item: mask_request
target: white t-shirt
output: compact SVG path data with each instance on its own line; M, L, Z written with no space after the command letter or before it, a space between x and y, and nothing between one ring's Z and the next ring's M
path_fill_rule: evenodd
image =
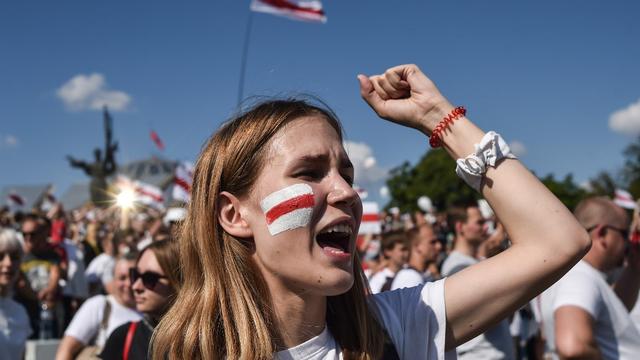
M457 347L456 351L459 359L467 359L471 360L480 359L515 359L515 351L507 319L504 319L496 325L485 332ZM467 267L477 263L479 261L474 258L457 251L452 251L443 263L442 270L443 276L449 276Z
M127 322L140 320L143 317L136 311L119 304L112 295L97 295L84 302L75 315L66 330L64 335L73 337L85 345L89 344L95 336L95 345L102 348L107 339L113 330ZM101 330L101 324L104 314L105 307L107 298L111 306L111 311L106 331Z
M606 275L583 260L575 265L566 275L541 295L541 305L544 330L548 351L556 358L554 323L554 311L563 306L577 306L588 312L595 319L594 330L594 336L600 351L604 359L638 359L640 355L640 333L633 323L629 313L624 305L606 282Z
M22 359L25 349L25 344L32 331L27 313L23 306L13 300L9 297L0 297L0 360L9 359Z
M428 272L422 273L413 268L409 267L399 271L396 275L393 281L391 286L391 290L393 290L417 286L425 283L434 280L432 276Z
M396 273L387 268L384 269L376 273L370 278L369 283L370 288L373 294L381 293L382 288L385 284L389 278L393 278Z
M636 302L630 314L633 321L639 332L640 330L640 294L638 294L638 297Z
M455 352L445 353L446 317L444 295L444 279L436 282L428 283L423 286L408 288L385 292L372 296L372 306L376 306L382 323L395 347L400 359L455 359ZM326 326L321 334L297 346L277 353L275 359L282 360L302 359L309 360L338 360L342 359L341 349Z
M102 253L93 259L88 266L85 272L85 275L89 283L101 282L103 287L113 279L113 274L115 266L116 261L114 257L106 253Z

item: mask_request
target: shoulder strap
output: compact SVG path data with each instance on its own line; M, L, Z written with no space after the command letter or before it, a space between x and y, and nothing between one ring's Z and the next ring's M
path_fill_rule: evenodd
M103 317L100 324L101 329L105 330L109 327L108 326L111 310L111 304L107 295L105 298L106 302L103 311Z
M128 329L127 335L125 341L123 352L123 360L128 360L130 350L134 334L138 325L138 322L131 322Z
M381 292L388 291L392 290L391 289L392 284L395 277L395 273L394 276L388 277L386 277L386 280L384 284L381 289Z

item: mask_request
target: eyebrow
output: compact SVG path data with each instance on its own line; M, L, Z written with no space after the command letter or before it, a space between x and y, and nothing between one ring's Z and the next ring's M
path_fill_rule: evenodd
M315 164L325 162L329 162L329 156L325 154L319 154L315 155L305 155L299 158L298 161L308 163ZM340 159L340 168L345 169L353 169L354 167L350 159L346 156L342 156Z

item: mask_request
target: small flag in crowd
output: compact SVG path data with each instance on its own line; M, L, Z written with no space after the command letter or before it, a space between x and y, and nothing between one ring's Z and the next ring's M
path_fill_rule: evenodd
M363 208L363 212L361 224L359 230L359 234L381 234L381 224L379 216L379 208L377 202L368 201L362 202Z
M621 207L628 209L634 209L638 206L637 205L632 196L628 191L621 189L616 189L615 192L614 199L614 203Z
M154 130L151 130L150 135L151 139L160 150L164 150L164 145L162 141L158 135Z
M325 23L327 19L322 8L322 4L320 0L253 0L250 7L252 11L267 13L275 15L287 17L291 19L305 21Z
M158 209L164 209L164 199L162 189L154 185L138 181L133 181L127 177L119 174L116 180L116 185L121 189L131 189L135 195L134 201L138 203Z
M7 198L7 202L10 207L22 207L25 205L26 201L24 198L15 192L13 192L9 194Z
M172 194L173 198L176 200L182 201L186 203L190 202L190 192L192 183L193 173L193 165L189 162L182 162L178 164L175 170L174 183Z
M135 192L137 196L137 200L141 203L155 208L163 208L163 204L164 200L163 196L162 191L159 187L146 183L139 181L135 181Z

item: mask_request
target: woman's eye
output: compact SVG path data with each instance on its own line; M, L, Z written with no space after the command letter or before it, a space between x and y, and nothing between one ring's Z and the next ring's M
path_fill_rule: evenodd
M309 179L314 180L318 179L322 177L322 172L318 170L305 170L298 172L295 176L297 177Z

